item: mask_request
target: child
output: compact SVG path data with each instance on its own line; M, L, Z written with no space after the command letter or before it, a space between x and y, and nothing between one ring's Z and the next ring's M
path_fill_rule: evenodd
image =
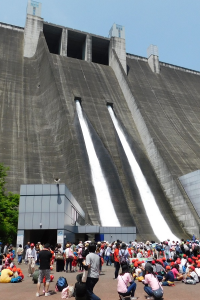
M174 275L172 271L171 272L171 268L170 266L166 266L166 270L167 274L164 276L162 284L164 286L174 286Z
M72 271L75 272L77 271L76 266L77 268L78 257L78 253L75 251L73 252L74 256L72 263Z
M186 279L183 281L187 284L195 284L199 282L199 279L197 273L195 272L195 268L192 264L190 267L189 265L189 271L186 275Z

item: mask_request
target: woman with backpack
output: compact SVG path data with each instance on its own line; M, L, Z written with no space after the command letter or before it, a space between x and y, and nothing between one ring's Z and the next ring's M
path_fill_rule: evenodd
M72 272L72 263L74 256L74 255L70 246L70 244L66 244L66 248L64 252L65 260L66 258L66 272L68 272L68 265L70 269L70 272Z
M120 265L127 264L129 264L129 256L130 256L125 243L122 243L121 249L119 251L119 259Z
M62 244L58 244L57 248L56 261L56 272L64 271L64 262L63 249L61 245Z

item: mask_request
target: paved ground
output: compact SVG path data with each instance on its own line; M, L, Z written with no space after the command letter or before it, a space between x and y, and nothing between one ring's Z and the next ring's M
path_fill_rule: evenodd
M36 299L35 292L36 294L36 285L33 283L31 278L27 276L27 267L24 263L20 266L23 271L25 276L23 282L14 284L0 284L1 299L17 300L28 299L30 300ZM114 268L109 266L108 267L104 265L103 268L103 273L100 277L100 279L96 286L94 290L97 295L103 300L117 300L119 299L118 295L116 291L117 281L113 279L114 272ZM200 284L194 285L187 285L179 282L173 287L164 287L164 300L184 300L188 299L193 300L199 299ZM54 299L61 299L61 293L54 293L55 284L59 276L63 276L67 278L68 284L75 284L76 280L76 275L79 273L69 273L61 272L59 273L52 271L52 274L55 276L54 281L50 285L50 290L52 291L52 295L48 297L53 300ZM137 283L137 287L135 295L140 300L144 300L146 299L142 283ZM47 298L41 293L42 299Z

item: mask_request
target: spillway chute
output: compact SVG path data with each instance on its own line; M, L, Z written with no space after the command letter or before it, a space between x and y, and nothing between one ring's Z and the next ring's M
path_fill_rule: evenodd
M92 181L96 195L99 212L102 227L103 226L121 226L118 219L110 196L108 187L97 156L92 140L89 128L86 119L84 118L81 106L79 100L76 100L76 107L81 128L88 156L91 170Z
M159 241L163 241L169 239L172 241L177 241L179 240L171 231L168 225L160 211L157 204L153 194L147 182L145 177L142 172L140 167L136 160L132 150L118 121L111 106L107 105L108 109L116 131L123 147L129 163L135 181L140 194L141 199L143 203L146 213L152 228Z

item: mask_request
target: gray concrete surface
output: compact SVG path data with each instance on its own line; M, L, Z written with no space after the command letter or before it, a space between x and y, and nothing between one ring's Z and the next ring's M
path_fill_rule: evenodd
M66 57L67 46L65 37L61 35L62 47L62 56L50 53L44 36L39 27L35 28L34 44L39 33L39 39L33 57L24 57L24 38L22 29L13 30L6 24L0 27L0 77L1 129L0 142L3 146L0 150L0 161L10 167L7 186L10 191L19 192L20 184L37 184L52 183L55 177L61 178L61 182L66 183L70 190L86 213L86 222L95 225L100 224L97 202L91 179L91 174L85 146L78 121L74 100L75 97L81 97L83 111L88 121L92 136L109 188L118 218L123 226L136 226L138 238L144 239L155 239L129 166L107 110L106 103L113 103L115 113L125 132L132 149L149 184L164 217L175 234L180 237L188 237L187 233L199 235L199 219L191 203L177 181L178 177L199 168L199 140L200 117L199 112L200 94L199 75L165 66L161 63L161 74L153 73L145 59L133 59L127 56L127 76L114 49L110 53L110 66L90 62L92 58L91 42L103 43L103 52L109 44L109 40L87 35L86 43L87 61ZM117 46L123 58L125 42Z
M36 284L34 284L31 278L27 276L28 274L27 267L24 263L20 266L23 272L25 276L24 280L20 283L14 284L0 284L1 293L5 299L16 300L27 299L31 300L36 299ZM104 263L102 274L99 280L94 289L95 294L101 298L101 300L115 300L119 299L117 292L117 281L113 280L114 272L114 267L110 266L106 267ZM181 282L177 282L174 287L163 287L164 291L164 300L189 300L187 299L194 300L198 299L199 295L199 284L195 285L187 285ZM50 283L51 296L49 296L49 299L61 299L61 293L54 291L57 280L59 276L64 276L67 280L69 285L74 285L76 281L76 277L78 272L75 273L55 272L55 269L50 273L54 275L54 281ZM146 299L144 290L143 289L144 287L142 283L137 283L136 281L137 285L135 296L140 300L144 300ZM40 294L41 299L44 299L44 295L41 287Z

